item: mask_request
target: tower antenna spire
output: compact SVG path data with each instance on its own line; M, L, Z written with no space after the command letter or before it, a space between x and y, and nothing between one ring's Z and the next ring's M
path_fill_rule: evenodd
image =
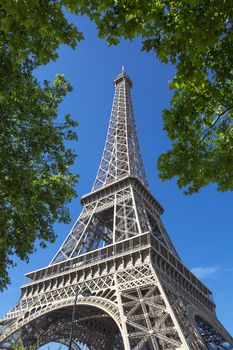
M122 72L125 72L125 67L126 66L122 65Z

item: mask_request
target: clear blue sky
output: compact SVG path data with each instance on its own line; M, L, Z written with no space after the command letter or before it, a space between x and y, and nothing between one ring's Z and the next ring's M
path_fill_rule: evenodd
M97 33L94 26L87 19L75 20L84 32L85 39L75 51L63 46L59 49L60 57L56 62L37 70L36 74L39 79L53 79L56 73L62 73L69 79L75 90L67 96L60 108L60 116L68 113L79 122L78 132L79 140L73 144L78 156L72 171L80 175L77 187L79 198L73 200L70 206L72 221L69 225L56 224L55 229L58 236L56 243L43 250L39 249L31 256L29 264L19 262L17 268L10 271L12 283L6 291L0 295L0 316L4 315L17 301L20 295L20 286L24 281L24 273L46 266L52 258L65 238L81 210L79 202L81 196L89 192L94 181L104 145L113 97L113 77L119 73L123 63L134 84L132 94L137 127L142 154L151 190L154 195L164 207L163 221L185 265L194 271L213 292L219 318L226 328L233 334L233 260L232 256L233 244L232 218L233 214L233 193L218 193L215 185L210 185L202 190L197 194L187 197L177 188L175 180L163 183L159 181L156 166L156 161L160 153L169 148L169 142L162 128L162 110L168 107L172 93L168 88L168 81L172 79L174 72L174 68L160 64L153 53L148 54L140 52L140 41L122 42L118 47L108 47L106 43L97 39Z

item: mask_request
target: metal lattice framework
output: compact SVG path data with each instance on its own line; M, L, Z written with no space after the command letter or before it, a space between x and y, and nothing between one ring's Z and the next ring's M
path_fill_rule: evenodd
M180 259L161 221L162 207L149 191L138 143L130 93L132 82L123 70L120 75L114 80L115 92L107 139L97 176L92 191L81 199L83 209L77 221L56 255L47 267L27 274L27 281L22 287L21 300L0 321L0 349L10 348L12 341L20 335L25 345L36 344L43 345L53 341L67 345L69 341L72 309L76 295L78 295L74 326L73 350L100 350L104 349L119 350L233 350L232 338L217 319L215 312L215 307L210 290L187 269Z
M94 181L93 191L124 177L129 175L137 177L144 185L148 187L146 176L139 148L132 105L130 90L132 86L132 82L126 73L124 71L114 80L115 86L115 92L107 137L102 158L95 182Z

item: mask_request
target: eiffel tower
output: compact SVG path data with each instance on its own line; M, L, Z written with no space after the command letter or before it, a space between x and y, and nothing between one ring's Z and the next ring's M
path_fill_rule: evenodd
M0 321L0 349L11 348L12 341L20 335L26 347L32 344L41 346L53 341L68 345L72 326L73 332L72 349L83 350L100 350L104 349L117 350L220 350L233 349L233 340L217 318L211 291L184 266L163 225L160 217L164 209L150 192L140 153L135 124L131 99L132 82L123 69L121 73L114 79L115 92L107 137L100 166L91 192L81 198L82 212L59 250L47 267L26 274L27 282L22 286L20 301ZM72 324L72 311L75 318Z

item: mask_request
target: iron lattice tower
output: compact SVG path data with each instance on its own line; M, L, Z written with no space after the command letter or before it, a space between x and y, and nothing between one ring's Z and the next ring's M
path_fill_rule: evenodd
M131 99L132 82L124 70L114 80L115 92L107 137L101 162L92 191L81 199L83 209L77 221L56 255L47 267L27 274L28 281L22 287L21 300L0 321L0 348L4 349L10 346L9 339L15 339L20 332L26 347L36 342L42 345L52 341L68 344L71 325L72 306L78 294L74 328L73 349L86 350L140 350L214 350L233 349L232 338L217 319L211 291L186 268L179 257L160 219L164 209L150 193L139 149Z

